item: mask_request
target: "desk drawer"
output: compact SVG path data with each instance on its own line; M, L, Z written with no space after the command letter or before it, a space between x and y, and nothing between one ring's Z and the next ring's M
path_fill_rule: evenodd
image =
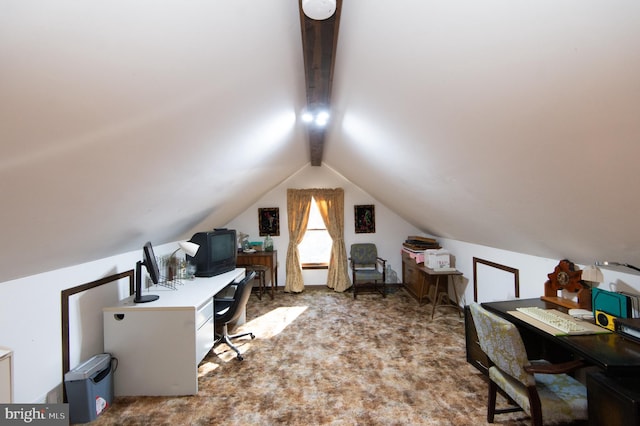
M196 313L196 330L198 330L210 320L213 316L213 298L199 307Z
M196 364L203 360L213 346L214 340L215 339L213 298L198 308L196 315Z

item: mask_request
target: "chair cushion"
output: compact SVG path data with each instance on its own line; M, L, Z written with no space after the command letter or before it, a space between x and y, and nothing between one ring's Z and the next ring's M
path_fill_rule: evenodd
M534 385L534 376L526 371L524 367L530 365L524 344L516 327L508 321L484 309L474 302L470 307L478 335L480 345L483 351L492 361L498 367L503 371L517 379L526 385Z
M569 375L563 374L534 374L542 408L542 417L545 424L568 422L575 420L586 420L588 416L586 387ZM512 377L494 366L489 369L489 377L515 401L527 414L531 415L530 406L526 387Z
M364 264L354 263L353 268L357 271L361 271L376 270L376 264Z
M351 259L354 264L371 264L375 265L377 260L377 249L374 243L358 243L351 245L350 255Z
M368 270L356 270L355 277L356 281L371 281L382 280L384 275L380 272L373 270L374 271Z

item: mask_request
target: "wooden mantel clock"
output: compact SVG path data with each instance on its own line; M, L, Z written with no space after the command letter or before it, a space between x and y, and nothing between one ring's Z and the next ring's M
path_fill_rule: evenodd
M577 269L573 263L568 260L564 259L557 265L552 273L548 274L548 279L545 284L545 295L540 299L571 309L577 308L591 310L591 290L581 279L582 271ZM577 302L570 299L559 296L559 291L564 291L572 293L577 293Z

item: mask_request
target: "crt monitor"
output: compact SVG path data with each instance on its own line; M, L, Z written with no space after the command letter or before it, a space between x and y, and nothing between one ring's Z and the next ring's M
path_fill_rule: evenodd
M236 266L237 256L237 242L235 230L222 228L204 232L199 232L193 235L190 241L196 244L200 247L194 257L187 255L187 260L196 266L196 270L195 275L199 277L210 277L234 270Z

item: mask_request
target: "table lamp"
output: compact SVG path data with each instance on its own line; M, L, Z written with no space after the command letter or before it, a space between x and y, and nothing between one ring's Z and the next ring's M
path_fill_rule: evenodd
M172 281L175 277L177 268L177 259L175 255L179 250L183 250L187 254L192 257L194 257L199 249L199 245L192 242L187 241L183 241L178 243L179 247L169 256L168 263L167 279Z
M593 283L602 283L604 280L603 275L599 268L595 265L588 265L582 270L581 279L588 282Z

